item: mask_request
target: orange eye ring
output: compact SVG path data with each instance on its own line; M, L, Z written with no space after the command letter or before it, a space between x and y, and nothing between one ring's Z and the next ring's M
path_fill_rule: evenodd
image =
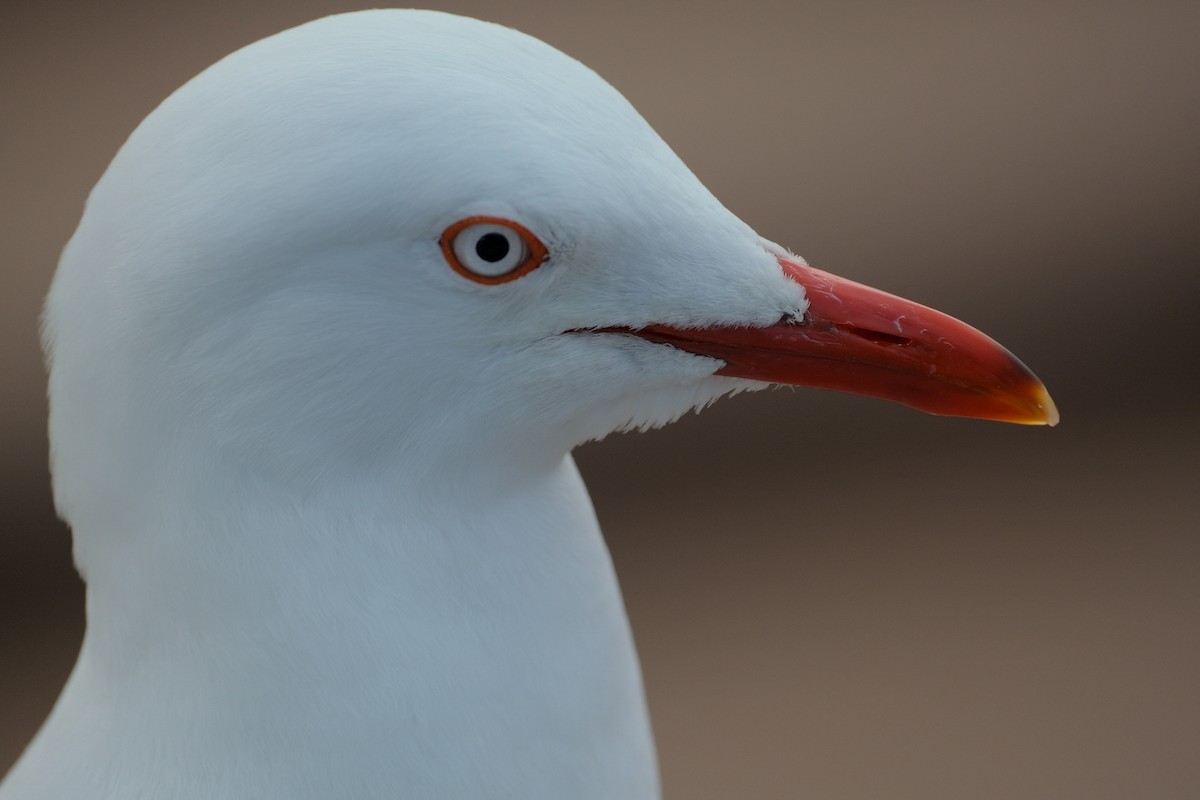
M520 224L501 218L486 216L474 216L459 220L445 229L439 241L445 260L457 273L475 282L487 285L498 285L518 279L541 265L549 256L547 248L534 234Z

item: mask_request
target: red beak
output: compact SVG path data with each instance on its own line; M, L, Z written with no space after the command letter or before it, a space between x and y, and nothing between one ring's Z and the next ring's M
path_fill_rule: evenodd
M892 400L929 413L1030 424L1057 424L1059 414L1041 381L1007 349L976 329L941 312L781 257L779 262L787 276L804 286L810 305L802 320L786 320L766 328L728 327L683 330L657 324L631 333L643 338L725 361L716 374L767 382L829 389Z

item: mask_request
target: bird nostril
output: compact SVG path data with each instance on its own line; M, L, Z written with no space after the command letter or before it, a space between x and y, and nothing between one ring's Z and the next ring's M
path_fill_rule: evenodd
M912 344L912 339L894 334L862 328L854 326L840 326L847 332L857 337L871 341L881 345L890 346L906 346Z

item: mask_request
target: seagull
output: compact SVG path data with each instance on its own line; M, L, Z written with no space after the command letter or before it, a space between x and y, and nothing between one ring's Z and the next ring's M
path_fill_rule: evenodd
M719 203L621 95L587 67L536 39L499 25L430 11L375 10L328 17L266 38L226 57L174 92L135 129L96 186L60 262L44 314L56 507L73 529L75 562L87 585L87 629L77 663L50 716L0 789L0 800L134 798L657 798L659 779L638 661L611 561L570 450L614 431L653 428L735 392L788 383L887 398L931 413L1050 425L1059 416L1041 381L995 341L942 313L819 270L758 235Z

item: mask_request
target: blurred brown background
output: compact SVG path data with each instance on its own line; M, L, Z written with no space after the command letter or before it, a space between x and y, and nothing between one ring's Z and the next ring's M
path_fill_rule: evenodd
M557 3L431 2L434 6L513 25L585 61L623 91L723 201L758 230L824 267L938 307L982 327L1023 357L1051 387L1064 421L1052 430L933 418L877 402L800 390L740 397L663 431L585 446L578 454L616 559L642 654L668 798L1200 798L1200 425L1195 410L1200 371L1196 350L1200 286L1200 3L1048 3ZM54 519L46 469L44 381L36 339L38 306L88 191L128 132L170 91L228 51L285 27L357 5L330 1L9 3L0 12L0 588L0 771L14 760L53 702L82 636L82 589L70 566L68 531Z

